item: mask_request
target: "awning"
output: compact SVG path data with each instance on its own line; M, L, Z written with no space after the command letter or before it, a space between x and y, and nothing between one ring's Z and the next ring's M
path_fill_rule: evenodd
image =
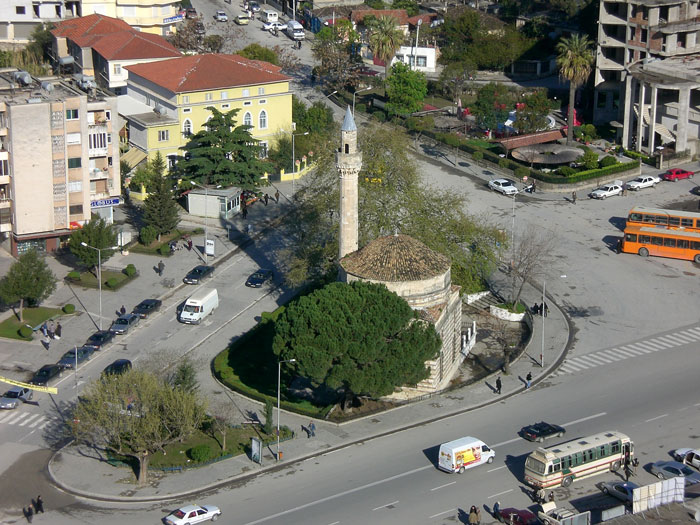
M139 149L134 147L129 150L124 154L120 156L120 161L125 161L133 169L147 157L146 153Z

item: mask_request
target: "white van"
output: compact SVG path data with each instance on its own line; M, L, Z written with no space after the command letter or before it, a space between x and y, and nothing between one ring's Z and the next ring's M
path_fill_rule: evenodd
M219 306L218 293L216 289L206 288L202 288L198 290L187 299L183 308L179 316L179 321L183 323L192 324L198 324L208 315L212 313Z
M289 37L296 41L304 40L305 36L304 29L302 25L298 22L291 19L287 24L286 32Z
M277 12L272 10L266 10L264 11L263 12L263 17L262 15L263 22L267 23L278 22L279 20L279 16Z
M452 473L457 472L462 473L467 469L486 463L492 463L496 453L491 449L482 441L473 437L464 437L453 441L442 444L439 449L438 466L441 470Z

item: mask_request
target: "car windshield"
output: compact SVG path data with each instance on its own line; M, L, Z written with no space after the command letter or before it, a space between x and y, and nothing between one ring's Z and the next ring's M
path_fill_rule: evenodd
M261 272L257 272L253 274L252 278L255 279L262 279L264 278L264 274Z
M20 392L18 391L9 391L3 396L6 398L13 398L11 399L19 398L20 394Z
M129 320L125 318L120 318L115 321L115 324L123 325L127 325L129 322Z
M36 373L37 377L44 377L49 375L50 371L50 369L43 369L39 371Z
M184 310L185 312L192 313L198 313L200 310L200 306L190 305L185 305Z

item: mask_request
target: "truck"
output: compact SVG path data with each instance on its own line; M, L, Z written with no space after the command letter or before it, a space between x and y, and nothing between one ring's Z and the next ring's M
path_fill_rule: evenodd
M467 469L486 463L492 463L496 452L486 445L483 441L473 437L468 436L462 438L441 444L438 457L438 468L447 472L452 473L457 472L461 474Z
M203 319L217 308L219 304L218 293L216 289L208 288L201 288L191 295L186 301L179 315L178 320L183 323L190 324L200 324Z

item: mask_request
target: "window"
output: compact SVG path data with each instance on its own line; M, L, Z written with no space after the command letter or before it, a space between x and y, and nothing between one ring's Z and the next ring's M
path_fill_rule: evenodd
M245 97L249 97L250 95L250 90L248 89L243 89L242 92L242 96Z
M189 104L190 102L190 97L187 95L183 95L182 98L182 103L185 104Z
M107 148L107 137L106 133L97 133L89 135L89 149L100 148Z
M79 117L79 113L78 109L67 109L66 112L66 120L77 120Z
M18 15L22 15L26 14L25 6L16 6L16 14Z
M169 139L169 130L159 130L158 133L158 141L161 142L167 142Z
M211 93L205 93L205 101L212 101L213 99L213 94Z
M252 126L252 117L250 113L248 112L246 112L244 116L244 125L248 126Z
M113 68L115 76L116 75L121 75L121 65L119 64L114 64L114 68Z
M627 233L626 236L625 235L627 241L632 242L637 242L637 235L635 234Z
M244 101L243 106L252 106L252 101Z
M427 57L425 56L417 56L416 61L417 59L417 67L427 67Z
M183 113L191 113L191 108L183 108Z
M611 454L619 454L621 450L621 441L617 441L610 444L610 450Z
M73 205L69 207L69 214L72 215L78 215L83 213L83 206L82 204L80 205Z
M228 92L224 91L222 91L220 95L221 100L227 100L228 98Z
M107 121L111 121L111 111L105 111L105 120Z
M222 104L221 107L223 110L226 110L230 108L230 104L226 103L228 104Z
M678 239L677 242L677 248L689 249L689 242L688 240Z
M5 175L10 175L9 168L9 162L6 158L5 160L0 160L0 175L4 176Z
M82 164L82 160L79 156L74 158L69 158L68 161L68 168L70 169L77 168L81 168Z
M664 247L669 247L674 248L676 247L676 243L675 239L671 238L665 238L664 237L663 242Z
M183 126L183 134L185 137L189 137L192 133L192 125L191 121L188 119L184 121Z
M68 133L66 136L66 144L68 145L72 145L81 144L81 134L79 133Z
M266 141L262 141L257 144L260 148L259 157L262 158L267 158L268 156L268 142Z
M260 103L261 105L266 104L266 99L260 99L259 101L259 105Z
M267 114L264 110L260 112L259 117L259 128L262 129L266 129L267 127Z
M663 240L661 237L657 237L655 236L651 238L651 244L657 246L662 246L663 244Z
M264 95L265 93L265 88L263 87L259 87L258 90L258 95Z
M68 182L67 187L68 192L72 193L73 192L81 192L82 190L82 181L70 181L72 182Z

